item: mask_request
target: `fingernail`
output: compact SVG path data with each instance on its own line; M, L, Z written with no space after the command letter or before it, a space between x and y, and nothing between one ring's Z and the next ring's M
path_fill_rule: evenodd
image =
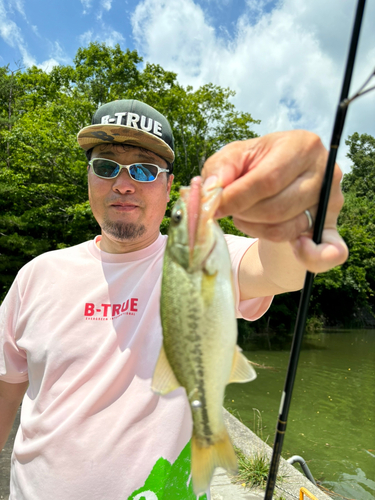
M218 187L218 177L215 175L213 175L209 177L204 181L203 188L207 191L211 190L217 187Z

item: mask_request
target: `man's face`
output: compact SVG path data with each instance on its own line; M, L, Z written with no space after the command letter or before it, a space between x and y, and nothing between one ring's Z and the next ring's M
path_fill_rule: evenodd
M148 246L157 239L159 232L159 227L164 215L174 175L170 175L167 182L167 173L160 173L154 182L143 183L133 180L126 169L122 169L118 177L114 179L103 179L96 176L89 167L88 178L89 198L92 211L102 230L102 238L100 242L100 248L104 251L111 253L120 253L139 250ZM103 158L110 159L124 165L140 162L155 164L162 168L167 168L167 163L155 154L136 147L128 147L120 145L101 145L94 148L91 158Z

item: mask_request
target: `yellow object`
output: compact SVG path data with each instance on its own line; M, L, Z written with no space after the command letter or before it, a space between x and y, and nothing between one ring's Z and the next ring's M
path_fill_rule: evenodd
M303 500L306 498L308 498L312 500L318 500L313 494L309 492L306 488L302 487L300 489L300 493L299 500Z

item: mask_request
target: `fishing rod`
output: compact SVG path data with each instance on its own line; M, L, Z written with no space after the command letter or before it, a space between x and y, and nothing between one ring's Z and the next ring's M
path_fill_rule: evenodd
M360 31L365 4L365 0L358 0L357 7L341 94L336 114L332 135L330 149L325 171L313 233L313 241L317 244L321 243L322 236L329 199L335 163L338 149L344 125L347 110L349 103L359 96L371 90L375 87L365 90L364 88L375 73L375 69L366 82L352 98L348 98L349 89L354 65ZM296 322L284 388L281 399L271 462L269 471L264 500L272 500L273 496L285 433L292 394L306 321L309 303L314 277L313 273L307 271L301 297Z

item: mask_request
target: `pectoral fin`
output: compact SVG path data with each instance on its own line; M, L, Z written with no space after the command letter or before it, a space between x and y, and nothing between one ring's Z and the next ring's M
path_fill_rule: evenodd
M151 387L154 392L158 394L163 395L167 394L178 388L180 385L173 372L166 355L163 345L162 345L158 360L155 369L152 381Z
M228 383L242 383L251 381L255 379L257 375L255 371L246 357L242 353L239 347L237 345L234 354L232 368L230 376Z

